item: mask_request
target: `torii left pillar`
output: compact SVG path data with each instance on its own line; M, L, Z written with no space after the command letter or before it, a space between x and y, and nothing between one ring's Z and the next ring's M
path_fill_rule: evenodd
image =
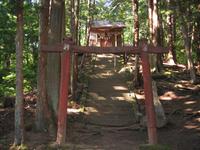
M57 129L57 136L56 143L59 145L64 144L66 140L66 130L67 116L67 112L68 94L69 85L70 73L70 55L69 44L73 44L73 43L70 37L64 39L63 43L58 43L54 45L42 45L41 48L43 52L56 53L60 53L61 57L61 64L60 83L59 100L58 104Z
M147 54L148 50L147 42L148 41L144 40L140 43L142 45L140 46L142 51L141 52L142 67L143 73L144 86L145 102L145 107L147 118L147 124L148 134L149 144L153 145L156 144L157 144L157 134L156 123L155 110L153 101L152 82L150 68L148 53Z
M69 84L70 72L70 52L68 48L65 48L65 44L64 47L64 51L65 52L61 53L61 70L60 87L60 95L59 99L58 114L57 134L57 136L56 143L60 145L61 144L65 143L66 137L66 129L67 115L67 111L68 93Z

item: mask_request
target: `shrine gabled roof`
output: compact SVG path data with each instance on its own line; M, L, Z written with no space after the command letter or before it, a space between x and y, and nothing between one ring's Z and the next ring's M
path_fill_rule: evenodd
M91 28L97 28L95 29L100 28L98 29L105 28L125 28L126 27L124 23L122 22L113 22L105 20L101 20L103 21L92 21L91 24Z

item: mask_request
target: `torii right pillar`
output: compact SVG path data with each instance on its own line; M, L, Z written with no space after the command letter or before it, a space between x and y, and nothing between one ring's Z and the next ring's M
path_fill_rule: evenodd
M142 52L141 51L142 68L144 84L145 103L145 107L147 118L147 122L148 134L149 144L153 145L156 144L157 144L157 136L156 121L154 105L153 100L152 82L150 67L148 52L148 49L147 40L142 40L140 44L141 44Z

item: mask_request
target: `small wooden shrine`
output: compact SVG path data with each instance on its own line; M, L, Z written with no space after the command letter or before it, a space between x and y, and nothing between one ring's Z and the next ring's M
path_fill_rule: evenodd
M117 22L103 21L93 21L90 26L90 33L89 42L89 46L107 47L118 46L122 46L123 44L123 30L126 26L121 22Z

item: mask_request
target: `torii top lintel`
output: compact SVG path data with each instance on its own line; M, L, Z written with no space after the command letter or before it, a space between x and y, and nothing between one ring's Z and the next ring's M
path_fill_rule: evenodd
M82 46L74 45L74 44L70 38L66 38L63 42L64 43L59 43L52 45L42 45L41 47L41 51L45 52L54 53L59 53L64 52L68 50L75 53L102 53L106 54L110 53L115 54L121 54L125 53L130 54L139 54L142 52L158 54L163 53L167 53L169 50L169 48L166 48L158 46L156 47L151 44L147 44L147 42L140 42L140 46L138 47L130 46L112 47L105 47L87 46Z

